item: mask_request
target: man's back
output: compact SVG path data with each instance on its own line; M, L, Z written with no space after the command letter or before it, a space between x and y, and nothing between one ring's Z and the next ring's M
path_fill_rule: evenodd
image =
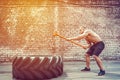
M87 32L88 34L85 38L86 40L90 42L95 43L102 41L102 40L99 35L94 32L94 31L87 29L89 30L85 30L86 34Z

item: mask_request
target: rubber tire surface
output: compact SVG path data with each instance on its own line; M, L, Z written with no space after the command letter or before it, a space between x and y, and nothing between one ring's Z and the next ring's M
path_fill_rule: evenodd
M61 57L59 56L52 56L48 57L16 57L13 61L12 66L12 70L13 78L24 80L39 80L48 79L55 78L63 74L63 62Z

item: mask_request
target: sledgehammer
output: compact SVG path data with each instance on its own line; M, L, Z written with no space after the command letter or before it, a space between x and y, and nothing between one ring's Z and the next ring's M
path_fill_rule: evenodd
M53 36L57 36L61 38L74 44L83 48L83 46L82 45L75 42L66 38L63 36L57 33L57 31L55 31L53 35Z

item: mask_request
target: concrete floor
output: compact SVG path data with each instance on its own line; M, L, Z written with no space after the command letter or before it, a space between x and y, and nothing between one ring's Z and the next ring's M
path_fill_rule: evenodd
M51 79L52 80L120 80L120 62L118 61L104 61L104 65L106 69L106 75L102 76L97 76L97 74L99 71L99 70L95 62L93 62L95 61L91 62L91 72L83 72L79 71L83 68L84 68L85 64L85 62L65 62L64 65L64 74L61 76L57 78ZM9 64L3 63L5 64L0 64L0 80L14 80L16 79L12 79L12 73L11 75L12 68L11 70L11 66L10 62Z

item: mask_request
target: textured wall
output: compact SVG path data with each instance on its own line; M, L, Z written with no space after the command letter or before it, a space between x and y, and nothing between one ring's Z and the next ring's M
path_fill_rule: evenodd
M120 35L120 23L119 25L120 19L119 17L120 9L119 7L101 8L103 7L94 7L90 8L86 7L70 7L70 6L68 7L60 8L61 12L60 10L61 13L63 9L64 10L62 14L59 15L60 20L59 29L62 35L65 35L67 37L73 37L77 35L78 35L79 31L79 27L81 26L85 26L93 30L100 35L104 42L105 42L106 46L105 50L103 52L102 56L118 56L117 53L120 53ZM86 52L83 49L74 45L72 45L68 46L68 43L64 41L62 42L61 40L62 45L66 46L68 49L64 51L65 50L60 51L62 52L66 55L71 55L75 56L78 55L82 55ZM63 23L65 24L62 24Z
M7 8L4 7L0 8L0 21L1 39L1 49L6 48L12 49L14 50L19 49L28 51L23 54L26 54L29 50L31 54L45 54L50 54L55 51L51 48L54 48L54 38L52 34L53 34L54 28L54 8L52 7L47 8L45 7L38 7L40 8L34 7L17 7L13 8L9 7ZM45 49L45 53L44 52ZM13 52L14 54L14 51Z
M80 26L86 26L94 31L99 34L105 43L106 47L101 56L103 57L108 56L120 56L120 8L119 6L115 6L107 5L107 7L102 5L102 6L93 5L85 6L77 6L72 4L62 3L60 2L58 6L56 7L52 5L45 5L48 4L48 3L37 0L41 4L43 3L44 5L36 5L10 5L13 4L22 4L26 3L24 2L19 3L19 0L13 3L11 0L9 2L5 2L6 0L3 2L1 2L0 7L0 49L1 49L0 53L15 54L15 53L22 54L37 54L41 55L52 54L64 54L65 58L67 57L71 57L77 59L82 59L84 54L86 51L81 48L62 39L53 36L54 31L56 30L62 35L66 37L73 37L77 35L78 35ZM105 2L105 3L109 4L110 3L111 4L113 2ZM85 43L84 39L80 42ZM94 0L92 3L96 3ZM100 3L104 4L104 1ZM90 1L85 3L90 3ZM32 4L27 2L26 2L28 4ZM71 0L71 2L75 2L73 1ZM84 0L84 2L82 4L86 2ZM75 3L79 3L81 2L77 2ZM37 4L37 2L36 3L33 4ZM119 2L116 3L119 4Z

